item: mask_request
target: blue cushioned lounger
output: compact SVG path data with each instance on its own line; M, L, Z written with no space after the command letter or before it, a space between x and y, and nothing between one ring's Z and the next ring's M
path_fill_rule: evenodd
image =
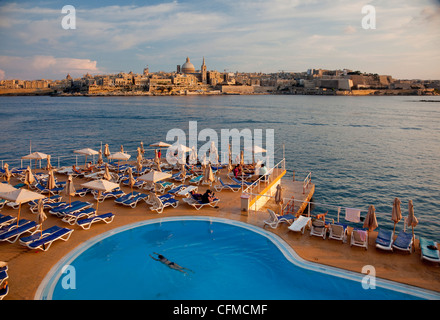
M45 251L47 251L50 247L54 241L59 240L67 241L74 230L66 228L61 228L56 231L52 233L45 235L42 237L31 242L26 244L27 247L31 249L37 249Z
M96 215L95 215L89 218L83 219L77 221L77 225L81 227L86 230L90 228L93 223L101 221L105 222L107 224L112 222L114 218L114 214L112 213L104 213L106 214Z
M37 230L38 226L35 221L29 221L27 220L22 224L19 223L18 228L16 225L11 227L9 230L0 234L0 241L7 241L11 243L13 243L22 235L26 233L33 233Z
M413 238L412 233L408 233L403 231L401 231L398 235L396 239L394 241L392 245L392 247L400 250L405 251L411 252L413 242Z
M376 241L376 248L382 249L383 250L392 251L393 236L393 232L388 230L382 229L380 229L377 236Z
M423 259L433 262L440 262L440 257L438 247L436 242L422 237L420 237L421 257Z

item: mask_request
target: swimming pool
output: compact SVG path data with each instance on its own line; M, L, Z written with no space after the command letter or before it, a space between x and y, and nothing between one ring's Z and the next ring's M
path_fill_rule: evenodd
M229 300L314 299L438 299L437 294L416 288L378 279L376 281L376 289L364 290L360 281L366 275L347 272L342 270L308 262L302 259L277 236L272 233L244 223L219 218L199 217L179 217L150 220L122 227L98 236L84 244L63 258L49 273L38 289L35 299L133 299L200 300L223 299ZM180 265L194 271L186 274L173 270L148 256L155 251ZM69 269L63 274L64 265L70 265Z

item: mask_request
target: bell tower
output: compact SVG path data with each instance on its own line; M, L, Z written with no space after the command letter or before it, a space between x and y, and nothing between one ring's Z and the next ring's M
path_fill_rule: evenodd
M207 84L207 70L205 62L205 58L203 56L203 62L201 68L201 79L203 84Z

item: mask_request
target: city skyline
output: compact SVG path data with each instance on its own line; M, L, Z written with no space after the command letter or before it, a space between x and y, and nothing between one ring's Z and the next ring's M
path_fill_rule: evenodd
M348 69L388 75L402 79L440 79L440 2L432 0L409 1L371 1L367 3L360 1L301 1L297 0L257 1L147 1L106 1L104 6L81 0L66 2L48 0L44 1L3 1L0 5L0 79L63 79L68 73L75 77L89 74L108 74L132 71L139 74L148 65L151 72L163 71L171 72L189 56L197 69L205 56L208 70L274 73L283 70L287 72L301 72L311 68L334 69ZM361 10L367 4L376 9L376 29L366 29L361 26L364 15ZM67 3L75 7L76 29L64 29L62 23L67 14L60 11Z

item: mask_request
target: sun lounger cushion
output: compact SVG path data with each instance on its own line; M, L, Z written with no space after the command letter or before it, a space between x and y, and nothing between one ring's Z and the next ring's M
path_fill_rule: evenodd
M89 218L83 219L77 221L77 225L81 227L86 230L89 229L90 229L91 225L96 222L103 221L108 224L112 222L115 215L112 213L104 213L106 214L96 215Z
M393 232L388 230L382 229L380 229L377 236L376 241L376 247L381 249L388 250L392 250L392 244L393 236Z
M429 240L425 238L421 237L420 240L421 254L421 258L427 260L434 262L440 262L440 256L437 244L435 241Z
M413 237L411 233L406 233L408 232L401 231L398 235L397 237L392 244L393 248L395 248L406 251L411 251Z
M25 223L21 224L17 227L10 228L9 230L0 234L0 241L7 241L13 243L23 234L28 232L31 233L36 230L37 226L38 226L35 221L26 221Z

